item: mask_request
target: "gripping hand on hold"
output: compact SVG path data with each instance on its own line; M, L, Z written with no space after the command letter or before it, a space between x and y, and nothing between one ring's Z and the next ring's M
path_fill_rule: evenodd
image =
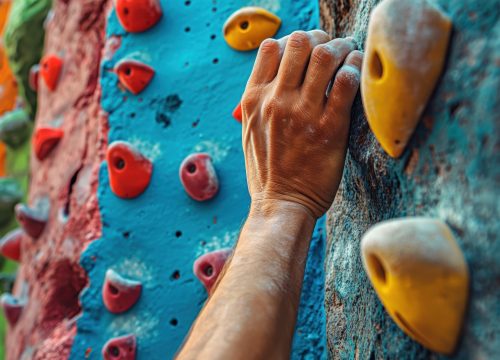
M327 211L333 201L342 176L349 128L351 107L359 86L362 53L355 50L356 46L352 38L330 40L326 33L316 30L308 32L296 32L279 40L268 39L262 43L242 100L243 126L243 147L245 155L248 185L252 201L265 204L278 201L294 202L303 206L316 218Z

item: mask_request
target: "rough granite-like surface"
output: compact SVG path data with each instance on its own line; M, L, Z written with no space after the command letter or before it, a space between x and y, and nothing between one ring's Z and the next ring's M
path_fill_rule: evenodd
M498 260L500 244L497 237L500 232L498 191L500 184L499 119L500 102L498 90L500 86L500 4L499 0L481 1L470 0L458 1L438 1L453 22L454 28L450 44L449 56L442 78L415 134L403 156L397 160L389 158L379 146L368 126L359 99L355 107L347 160L343 181L335 202L329 213L326 270L326 297L328 344L331 357L335 359L419 359L440 357L427 351L407 337L387 315L370 284L362 266L359 243L362 235L370 226L384 219L413 215L437 217L450 226L463 250L471 271L471 297L463 335L454 359L494 359L500 352L500 266ZM361 46L365 40L369 11L376 2L371 0L321 0L323 26L337 36L354 35Z
M78 297L81 290L88 282L79 264L80 254L88 242L100 236L101 228L96 194L99 165L102 159L107 136L105 115L99 110L100 90L98 86L99 66L104 35L106 0L59 0L54 2L53 16L47 25L47 32L45 53L59 54L64 60L64 67L56 92L50 93L41 80L38 94L39 104L35 127L48 126L59 127L64 130L64 138L47 159L40 163L32 154L31 163L31 184L29 198L31 202L47 195L50 201L50 219L41 237L35 240L26 236L22 243L22 259L13 294L28 301L19 321L9 332L7 339L7 360L30 359L64 359L69 352L76 329L74 318L80 311Z

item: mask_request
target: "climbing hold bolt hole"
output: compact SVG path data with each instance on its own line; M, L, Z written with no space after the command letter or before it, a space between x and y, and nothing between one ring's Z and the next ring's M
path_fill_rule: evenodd
M191 30L191 28L189 27L187 27L183 30L186 32L190 32Z
M175 234L176 237L178 238L182 236L182 232L180 231L176 231Z
M240 27L242 30L246 30L248 29L250 24L249 23L249 22L245 20L246 21L244 21L240 23Z
M219 59L218 58L214 58L212 61L213 64L217 64L219 61Z
M177 326L178 322L179 321L175 318L174 318L170 320L170 324L173 326Z
M377 79L378 79L382 78L383 74L383 66L380 57L379 53L376 51L374 51L370 62L370 71L373 77Z
M385 284L387 280L386 277L386 271L382 263L379 258L375 255L371 253L368 257L368 266L372 269L379 281Z
M125 7L123 11L124 13L124 15L128 15L129 13L129 9Z
M396 139L395 142L396 145L398 145L402 142L400 140Z
M194 163L190 163L187 165L187 169L188 173L192 174L196 172L197 168L195 164Z
M185 2L185 6L189 6L191 3L192 2L188 0L186 1Z
M213 33L210 37L211 40L215 40L216 39L216 35L214 34Z
M118 288L117 288L111 284L108 284L109 289L111 293L111 294L116 295L120 292L119 291Z
M114 165L116 169L121 170L125 167L125 161L124 159L120 157L116 157L114 161Z
M124 232L122 234L124 238L129 238L130 236L130 232L128 231Z
M180 278L180 274L179 270L176 270L172 273L171 278L173 280L178 280Z
M213 275L214 270L212 266L213 265L207 264L208 265L204 267L203 272L205 276L209 277Z
M120 351L118 347L116 346L111 346L108 350L109 354L114 357L119 357L120 353Z
M125 75L129 76L129 74L130 76L132 71L130 67L126 67L124 70Z

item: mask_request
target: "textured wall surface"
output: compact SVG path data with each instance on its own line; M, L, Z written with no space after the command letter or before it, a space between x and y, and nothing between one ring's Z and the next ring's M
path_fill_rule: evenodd
M422 215L440 218L451 227L464 253L471 272L471 297L462 339L454 359L494 359L500 352L500 288L498 284L500 276L498 233L500 233L498 191L500 183L500 153L498 113L500 109L500 4L499 0L477 1L441 1L437 1L451 18L454 26L445 70L418 128L404 155L398 160L391 159L381 149L370 130L363 114L361 100L356 103L351 131L348 157L342 185L329 215L326 269L326 294L328 345L331 356L336 359L421 359L431 357L430 353L404 335L385 312L362 268L359 244L361 236L369 226L385 219L413 215ZM323 26L337 36L354 35L361 46L365 39L369 13L377 1L367 0L321 0Z
M121 199L111 192L106 164L102 164L99 179L98 196L103 228L102 237L91 244L82 256L81 262L89 277L89 286L83 293L81 299L83 313L78 322L78 331L71 355L71 359L99 358L104 343L114 337L133 333L138 341L137 359L157 359L172 358L208 295L192 271L193 263L201 254L234 245L249 205L241 143L241 125L232 118L231 112L238 102L251 69L256 52L237 52L228 47L222 35L223 23L233 12L246 5L260 5L280 16L284 22L277 36L282 36L296 29L307 29L319 26L318 4L307 1L161 1L164 17L150 30L137 34L127 33L121 26L114 11L109 16L106 34L108 52L101 66L102 108L108 113L109 125L108 143L118 140L127 141L153 162L153 174L148 189L136 199ZM325 327L323 307L323 270L324 240L320 224L315 235L309 260L301 313L294 343L294 358L322 358L326 355ZM209 202L199 203L188 197L179 180L179 167L183 159L192 152L207 152L212 157L220 182L220 193ZM142 282L143 288L139 301L124 314L112 314L103 305L101 291L107 269L112 269L125 277ZM137 59L153 67L156 73L148 87L137 97L120 89L113 66L124 57Z
M103 10L107 1L60 0L54 2L53 15L47 25L47 32L45 53L56 54L64 60L64 66L56 91L51 93L40 80L38 114L36 120L36 128L43 126L57 127L64 131L64 137L48 158L41 162L32 155L31 164L31 185L29 199L32 204L42 198L48 199L50 204L49 220L43 234L36 240L25 236L22 240L22 259L13 293L26 304L19 321L9 330L7 359L60 359L68 356L76 328L74 317L80 313L79 294L87 282L85 274L79 265L80 254L86 243L100 236L100 221L97 203L97 175L106 139L106 128L101 128L99 124L105 124L99 105L100 91L98 87L98 76L105 21Z

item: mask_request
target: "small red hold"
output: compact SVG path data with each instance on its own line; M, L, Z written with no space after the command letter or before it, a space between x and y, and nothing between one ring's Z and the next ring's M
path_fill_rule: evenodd
M114 338L110 340L105 344L103 348L102 353L104 360L134 360L136 357L136 339L135 335L130 334L123 336Z
M152 175L153 165L150 160L145 157L137 150L127 143L122 141L116 141L108 148L106 157L109 175L110 186L114 194L122 198L133 198L138 196L144 192L149 185Z
M142 284L138 281L125 278L121 276L110 268L106 273L105 280L102 290L102 295L104 304L109 311L113 313L121 313L126 311L132 307L138 300L141 294Z
M162 17L162 11L159 0L115 0L115 6L118 19L121 24L126 31L134 33L145 31L154 26Z
M125 59L118 62L115 66L115 71L122 86L135 95L141 93L147 86L149 84L155 73L154 69L147 65L138 61L129 59Z
M237 121L241 123L242 121L242 112L241 103L239 103L233 111L232 115Z
M43 57L40 64L40 76L44 79L45 83L49 90L54 91L57 87L57 86L63 65L62 59L55 55L50 55L50 54Z
M55 128L41 127L36 130L33 139L33 146L34 152L39 161L43 161L52 151L58 144L64 135L64 131L60 129Z
M6 318L10 326L14 326L18 321L21 315L24 308L25 304L11 294L5 293L0 296L0 305L4 312Z
M180 179L185 189L189 196L198 201L203 201L211 199L217 194L219 187L219 183L217 175L209 155L204 153L196 153L188 156L181 164L179 172Z
M36 92L38 88L39 76L40 70L40 66L39 64L35 64L30 68L29 77L29 85L32 90Z
M25 231L19 228L13 230L8 233L1 239L0 244L0 254L5 257L12 260L16 261L20 261L21 253L21 241Z
M17 220L23 229L25 233L34 238L38 238L43 231L48 220L48 211L44 209L35 208L31 208L24 204L17 204L15 207L15 212Z
M224 266L226 261L232 253L232 249L224 249L208 253L198 258L195 262L193 267L193 271L196 276L205 287L208 293L210 294L214 285L216 282Z

